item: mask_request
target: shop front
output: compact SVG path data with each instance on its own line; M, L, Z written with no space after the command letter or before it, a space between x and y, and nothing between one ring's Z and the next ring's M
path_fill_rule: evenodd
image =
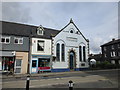
M47 71L51 71L51 67L50 62L51 56L40 56L42 57L39 56L37 57L33 57L32 59L31 72L32 73L38 73Z
M14 68L15 56L14 52L6 51L0 51L0 70L2 70L4 72L14 72Z

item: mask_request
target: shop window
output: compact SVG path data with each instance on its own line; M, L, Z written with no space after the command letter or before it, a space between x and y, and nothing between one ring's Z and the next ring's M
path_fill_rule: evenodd
M57 43L56 50L56 57L57 61L60 61L60 45L61 44Z
M65 61L65 45L63 44L60 46L62 47L61 50L62 61Z
M82 48L83 47L79 46L79 61L82 61Z
M40 51L44 51L44 41L38 40L37 45L37 50Z
M86 59L86 50L84 49L86 49L84 45L83 47L83 60L85 63Z
M15 37L14 39L14 43L17 44L23 44L23 38L19 38Z
M9 44L10 42L10 37L1 37L0 40L1 43Z
M50 59L48 58L39 58L38 61L38 67L49 67L50 65Z

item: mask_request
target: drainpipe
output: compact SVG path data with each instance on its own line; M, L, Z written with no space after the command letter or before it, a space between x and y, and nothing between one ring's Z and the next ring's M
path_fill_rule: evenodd
M31 42L32 38L31 40L32 31L30 31L29 40L29 45L28 58L28 65L27 70L27 74L30 74L30 66L31 56L31 52L32 40Z

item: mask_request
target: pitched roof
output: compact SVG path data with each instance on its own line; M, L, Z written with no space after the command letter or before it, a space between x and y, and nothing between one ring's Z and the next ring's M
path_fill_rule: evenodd
M2 25L2 32L0 32L0 34L11 35L17 35L24 36L28 36L32 35L32 37L46 38L50 39L52 35L57 35L55 34L59 33L59 30L52 29L48 28L45 28L43 27L45 31L44 35L38 35L37 36L36 31L38 27L39 26L35 26L23 24L11 22L4 21L0 21L0 25Z
M68 25L72 23L80 33L84 39L88 42L89 42L89 40L85 38L85 37L80 31L73 21L72 18L71 18L69 23L63 28L59 31L61 31L67 27Z
M102 46L106 46L118 43L120 43L120 39L116 39L118 40L113 40L109 42L102 45L101 44L101 48Z

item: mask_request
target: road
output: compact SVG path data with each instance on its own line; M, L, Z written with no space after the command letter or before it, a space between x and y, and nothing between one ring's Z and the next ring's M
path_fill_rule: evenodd
M120 70L101 70L97 71L81 71L61 74L55 75L57 74L51 75L50 76L46 74L45 76L38 76L30 77L30 88L68 88L68 84L69 80L72 80L74 83L74 88L118 88L119 84L118 81L118 77L119 73L117 72ZM2 89L3 88L25 88L26 86L26 77L23 77L19 78L11 78L3 79Z

